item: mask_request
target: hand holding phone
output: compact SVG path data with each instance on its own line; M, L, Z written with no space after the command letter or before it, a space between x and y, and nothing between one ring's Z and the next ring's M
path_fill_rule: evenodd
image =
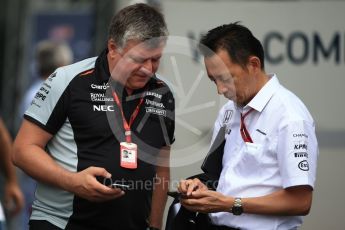
M130 186L128 185L117 183L113 183L111 186L114 188L118 188L123 190L128 189L129 189Z
M186 194L183 194L177 191L169 191L168 190L167 195L172 197L176 199L176 198L180 199L181 198L186 198Z

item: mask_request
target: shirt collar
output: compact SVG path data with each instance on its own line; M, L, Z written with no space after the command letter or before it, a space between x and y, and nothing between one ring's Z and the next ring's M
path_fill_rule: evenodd
M259 112L263 112L262 111L267 104L278 88L280 84L276 75L277 74L269 74L269 80L260 90L250 102L246 105L244 109L246 109L246 107L250 107L254 109Z
M107 57L108 49L104 49L98 57L96 61L95 67L96 69L96 76L98 76L102 82L106 82L109 80L110 74L109 70L108 61Z

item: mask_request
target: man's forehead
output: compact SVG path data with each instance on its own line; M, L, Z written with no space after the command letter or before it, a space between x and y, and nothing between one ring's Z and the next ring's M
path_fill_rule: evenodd
M145 56L150 56L160 54L163 52L164 44L163 42L154 45L146 42L134 42L132 43L127 43L126 47L125 48L126 52L127 52L134 55Z
M164 47L166 43L166 40L161 38L151 38L153 39L143 40L145 41L135 40L128 40L125 45L125 49L127 47L132 48L137 47L135 48L142 49L154 49Z
M216 54L208 57L206 57L204 59L205 65L207 69L217 70L218 69L222 69L226 68L226 66L222 59L217 55Z
M208 76L211 77L216 78L220 76L227 75L229 75L229 70L223 60L216 54L215 54L211 56L204 57L204 61Z

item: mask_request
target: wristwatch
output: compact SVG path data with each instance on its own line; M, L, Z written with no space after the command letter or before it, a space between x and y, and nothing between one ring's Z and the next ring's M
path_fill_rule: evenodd
M233 214L234 215L241 215L243 212L242 202L241 198L235 198L234 201L234 203L231 209L231 211Z

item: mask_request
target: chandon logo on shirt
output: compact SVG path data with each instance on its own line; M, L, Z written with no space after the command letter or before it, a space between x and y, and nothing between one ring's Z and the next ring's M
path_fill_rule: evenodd
M294 135L293 133L293 137L301 137L308 138L308 135L303 133L295 133Z
M93 89L106 90L108 87L109 89L109 84L108 83L101 85L91 84L91 88Z

